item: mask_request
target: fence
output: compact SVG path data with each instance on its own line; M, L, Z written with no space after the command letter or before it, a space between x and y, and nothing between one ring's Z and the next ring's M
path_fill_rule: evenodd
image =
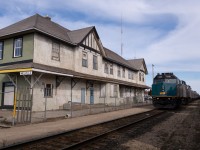
M94 103L92 104L90 103L90 99L86 98L85 102L81 102L81 100L76 100L78 99L76 98L81 96L73 94L72 98L72 102L66 100L64 104L63 102L61 105L57 106L57 109L53 109L52 106L52 99L56 99L54 94L51 98L50 95L46 95L44 94L43 103L43 110L45 111L33 112L32 115L32 122L51 120L55 118L67 118L83 116L88 115L101 113L126 109L137 107L145 105L148 105L152 103L150 100L146 101L144 101L144 97L142 96L130 97L122 98L108 97L110 98L99 97L95 97L94 99ZM43 92L45 93L51 93L53 92L47 89L43 89L47 91ZM59 95L59 97L66 97L66 95Z
M0 93L1 101L1 107L5 109L8 109L8 111L12 111L12 115L7 116L8 112L6 115L6 120L7 122L11 122L11 119L13 125L16 123L30 123L31 121L32 110L31 112L32 104L32 89L28 88L17 88L17 92L16 89L14 87L10 86L9 88L5 87L3 92Z
M150 100L144 102L144 97L140 95L133 97L120 98L114 97L94 97L94 103L90 103L90 98L86 96L84 103L79 99L80 95L73 94L71 102L71 95L61 94L58 95L54 92L47 88L41 89L44 93L43 94L36 92L34 94L35 99L34 100L36 107L40 107L40 111L32 111L32 103L33 95L32 97L33 90L29 88L18 88L16 94L16 106L15 123L24 123L37 122L41 122L52 119L59 118L67 118L76 117L94 114L107 112L114 111L136 107L151 104ZM0 96L5 95L6 92L0 93ZM14 94L14 91L7 91L7 93L11 93ZM11 109L13 111L13 105Z

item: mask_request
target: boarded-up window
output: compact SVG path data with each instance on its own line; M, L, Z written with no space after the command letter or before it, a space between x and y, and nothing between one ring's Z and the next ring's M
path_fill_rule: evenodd
M100 97L104 97L102 98L106 97L106 85L104 84L100 84Z
M117 87L117 85L115 84L111 84L111 90L110 88L111 94L110 96L113 97L117 97L118 93L117 90L118 92Z
M52 60L55 60L60 61L60 44L55 42L53 42L52 45Z

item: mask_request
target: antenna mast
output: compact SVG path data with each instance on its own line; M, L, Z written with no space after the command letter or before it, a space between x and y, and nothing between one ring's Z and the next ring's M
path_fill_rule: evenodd
M123 33L122 22L122 12L121 15L121 58L123 54L123 46L122 37Z

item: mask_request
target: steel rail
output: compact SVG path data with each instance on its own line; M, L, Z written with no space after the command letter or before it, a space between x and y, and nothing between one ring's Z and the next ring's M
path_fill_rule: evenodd
M54 135L52 135L38 139L33 140L24 142L25 143L20 143L13 145L12 145L5 147L1 148L4 149L13 149L18 148L16 149L21 149L24 147L26 147L32 144L35 145L33 144L39 143L39 145L41 141L49 140L49 141L53 138L55 138L59 136L69 135L77 132L77 133L82 131L86 129L86 130L93 127L102 125L108 125L109 127L109 122L110 123L112 127L113 122L116 122L121 120L130 118L131 117L139 117L139 118L134 119L137 121L134 121L125 125L121 125L113 129L108 129L110 130L100 133L94 133L98 135L93 135L91 136L92 133L87 133L90 134L88 138L85 140L81 139L80 141L75 141L74 144L70 144L66 146L63 146L67 144L63 143L63 145L61 149L73 149L80 146L92 141L96 139L107 135L118 130L122 129L135 124L139 123L143 121L151 118L161 114L165 112L165 111L158 110L154 109L155 110L152 110L133 115L107 121L103 122L99 124L98 123L93 125L69 131L62 132L58 134ZM144 118L141 118L140 119L140 115L146 115L142 117ZM155 114L149 115L150 114L154 112ZM159 111L157 112L155 113L155 111ZM148 114L148 117L147 115Z

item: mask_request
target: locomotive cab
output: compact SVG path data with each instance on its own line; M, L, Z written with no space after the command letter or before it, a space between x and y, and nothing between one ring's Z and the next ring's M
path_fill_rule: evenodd
M177 99L177 90L179 83L180 85L180 80L172 73L163 73L161 74L157 74L153 81L152 89L153 105L157 108L174 108L178 107L181 103L181 100L179 99Z

